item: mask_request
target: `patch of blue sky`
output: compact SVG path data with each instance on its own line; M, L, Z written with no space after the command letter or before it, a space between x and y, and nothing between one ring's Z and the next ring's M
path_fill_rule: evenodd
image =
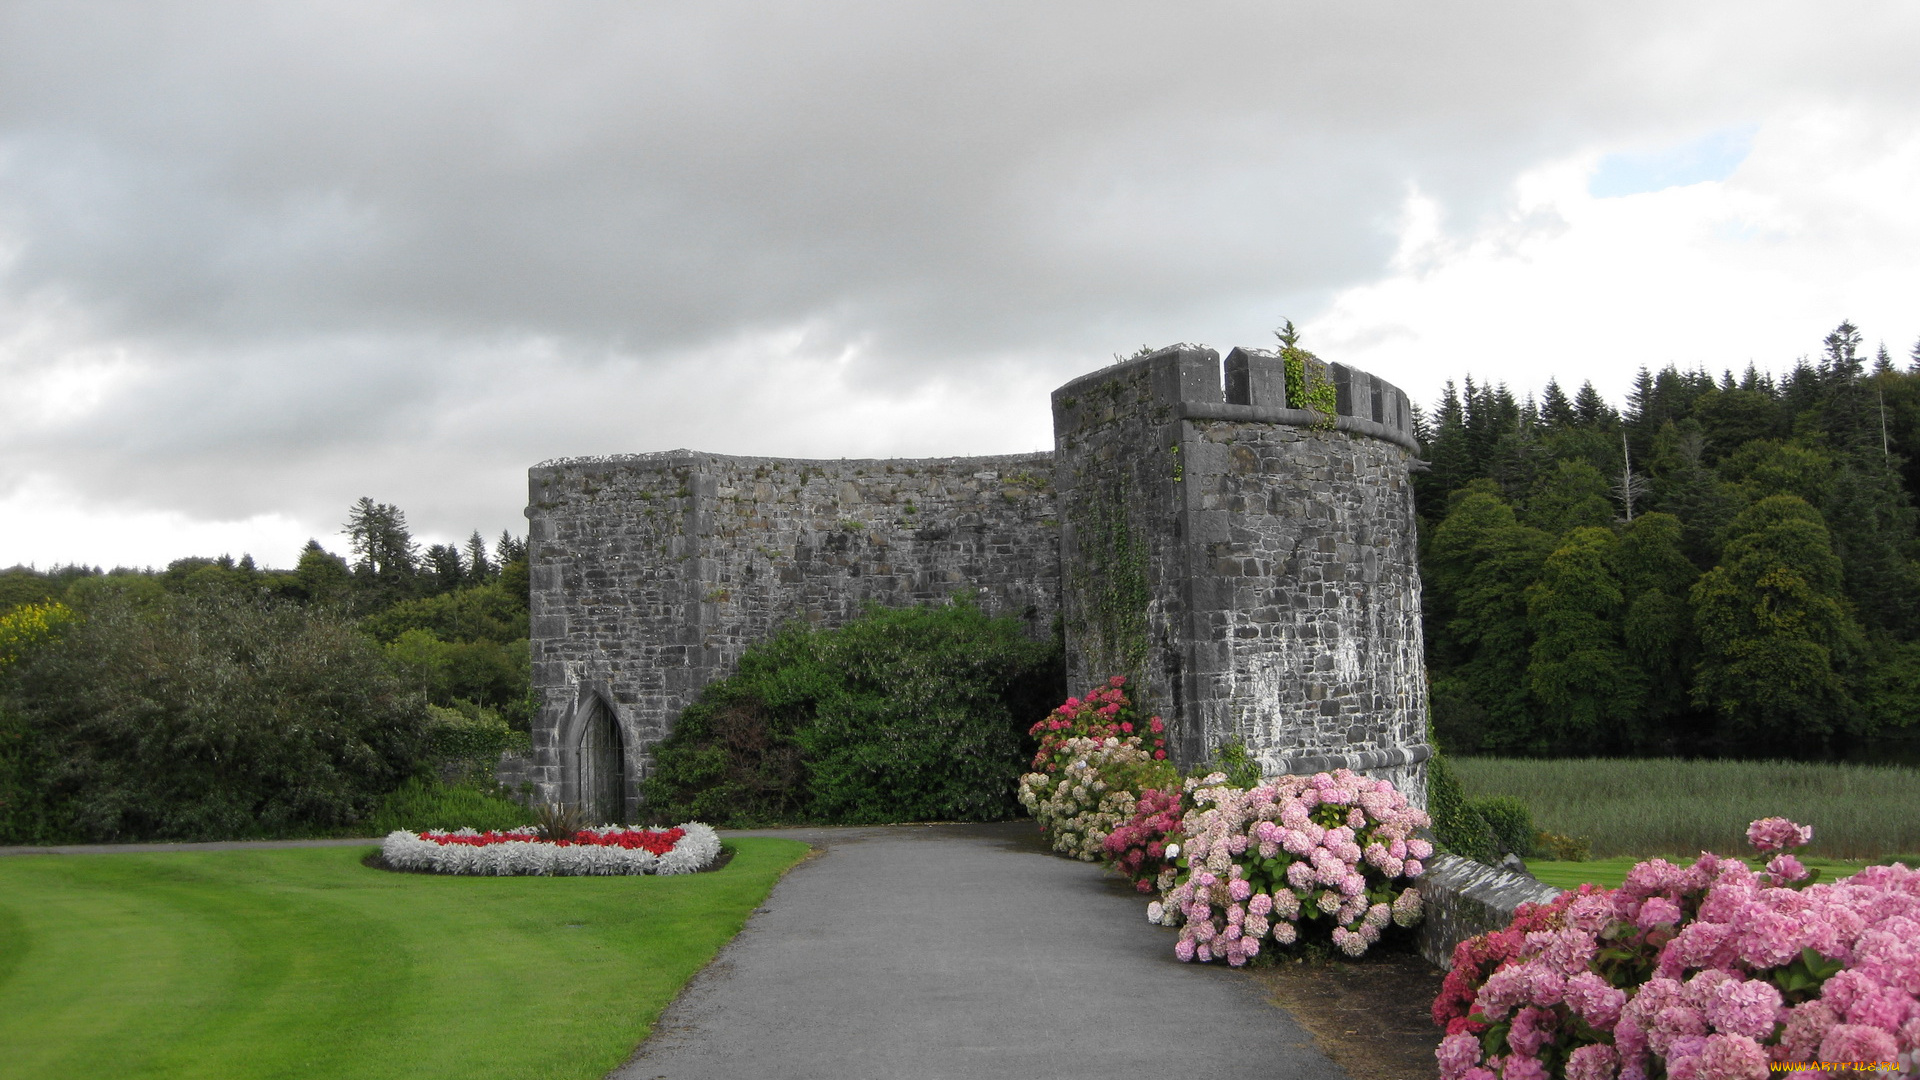
M1726 179L1750 153L1758 125L1747 124L1719 129L1685 142L1650 151L1611 154L1603 157L1588 183L1589 193L1598 199L1661 191L1668 188Z

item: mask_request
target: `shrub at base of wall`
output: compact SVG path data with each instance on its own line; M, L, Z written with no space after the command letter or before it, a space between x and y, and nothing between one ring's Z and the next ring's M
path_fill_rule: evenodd
M738 673L709 686L681 716L672 735L654 747L654 768L644 787L649 810L661 820L691 817L733 827L795 822L867 824L907 821L996 821L1018 813L1012 789L1031 748L1025 729L1060 695L1064 678L1059 644L1028 639L1019 620L990 618L961 597L940 606L875 610L835 630L791 627L743 655Z

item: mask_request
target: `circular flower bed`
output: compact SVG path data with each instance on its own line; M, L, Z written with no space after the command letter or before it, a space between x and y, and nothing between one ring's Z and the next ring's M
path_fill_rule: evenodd
M395 870L490 876L558 876L692 873L706 868L720 855L721 845L716 831L703 823L689 822L671 829L657 831L619 826L581 829L568 840L544 841L532 830L499 832L465 829L449 832L394 831L383 842L381 855L387 866Z

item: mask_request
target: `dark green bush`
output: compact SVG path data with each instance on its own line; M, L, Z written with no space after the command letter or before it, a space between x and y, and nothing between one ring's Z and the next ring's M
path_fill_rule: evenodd
M506 752L525 754L531 750L531 740L527 733L513 729L497 711L466 699L455 699L450 707L426 705L433 759L432 767L442 781L453 784L470 782L488 786L494 784L495 772L501 755Z
M1015 784L1031 748L1025 730L1065 693L1059 645L1028 640L1017 620L989 618L967 602L957 601L928 608L873 610L837 630L788 629L743 655L738 673L708 687L654 752L655 768L647 783L648 808L657 817L739 825L800 820L851 824L925 820L993 820L1016 815Z
M220 594L175 596L92 578L69 596L82 617L65 629L57 646L36 650L10 667L0 682L0 713L6 717L0 750L16 767L6 825L18 839L199 839L306 834L364 827L380 798L418 770L432 753L424 702L390 675L379 648L345 619L284 604ZM18 764L31 763L30 780L22 792Z
M1472 805L1443 755L1437 752L1427 762L1428 812L1433 821L1434 836L1444 850L1490 865L1496 864L1500 857L1498 841L1491 826Z
M1590 844L1586 837L1577 837L1541 830L1536 832L1533 841L1533 851L1535 855L1554 861L1581 862L1586 861L1591 857Z
M1488 824L1501 851L1510 852L1524 859L1533 856L1536 830L1528 807L1522 800L1511 796L1481 796L1468 799L1468 806Z
M533 813L495 788L481 783L445 784L435 780L415 777L408 780L381 800L366 829L368 835L381 836L396 830L453 829L464 827L502 831L527 826L535 819Z

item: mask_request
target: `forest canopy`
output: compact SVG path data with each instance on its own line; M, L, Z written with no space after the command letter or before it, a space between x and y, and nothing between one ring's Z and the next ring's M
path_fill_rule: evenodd
M1920 589L1914 496L1920 485L1920 344L1903 370L1882 348L1868 361L1858 328L1844 322L1785 375L1641 368L1623 409L1610 406L1588 383L1570 397L1556 381L1519 400L1505 385L1452 384L1419 423L1431 469L1415 477L1422 530L1424 617L1434 727L1449 752L1524 755L1658 755L1811 758L1912 753L1920 704Z

